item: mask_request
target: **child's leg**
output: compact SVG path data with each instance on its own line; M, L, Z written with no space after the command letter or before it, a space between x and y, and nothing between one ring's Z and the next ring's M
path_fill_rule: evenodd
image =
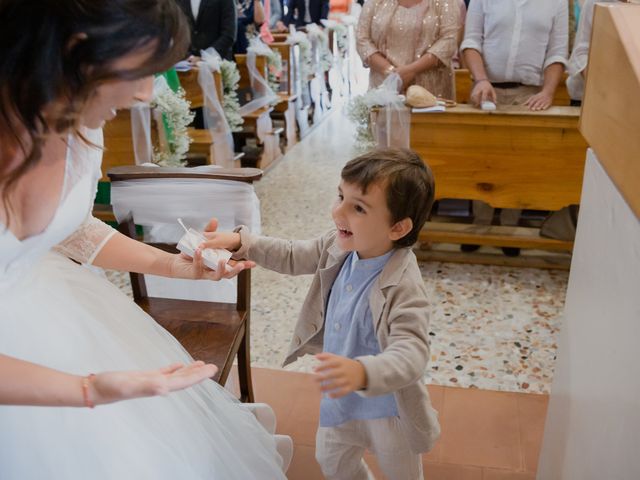
M362 459L365 449L365 433L360 421L355 420L335 427L318 427L316 439L316 457L326 480L368 480L368 470Z
M380 468L386 478L390 480L423 480L422 455L412 452L408 441L401 430L399 418L395 417L390 417L365 421L368 432L368 447L376 457Z

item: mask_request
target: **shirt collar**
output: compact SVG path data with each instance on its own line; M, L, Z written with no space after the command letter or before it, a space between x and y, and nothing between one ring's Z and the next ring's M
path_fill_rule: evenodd
M368 270L378 270L382 269L389 259L393 253L395 249L392 249L388 252L380 256L366 259L360 259L357 252L352 252L351 257L351 269Z

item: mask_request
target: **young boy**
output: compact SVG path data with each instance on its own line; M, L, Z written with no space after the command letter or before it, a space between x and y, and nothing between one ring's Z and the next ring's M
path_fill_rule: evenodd
M369 478L362 456L366 448L374 453L385 476L395 480L423 479L421 453L430 450L439 435L440 428L422 379L429 356L427 295L417 262L411 248L426 220L434 200L434 184L431 172L418 155L408 150L378 149L354 159L343 168L336 202L331 212L336 227L320 238L302 241L285 240L252 235L245 227L239 227L235 233L213 233L202 247L223 247L236 251L233 257L250 259L265 268L292 275L313 274L314 278L299 317L286 364L307 353L316 354L319 364L316 369L324 395L321 401L320 422L316 442L316 457L326 478L356 480Z

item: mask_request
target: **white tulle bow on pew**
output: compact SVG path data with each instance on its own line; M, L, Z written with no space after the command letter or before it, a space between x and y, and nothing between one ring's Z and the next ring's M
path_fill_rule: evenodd
M226 168L230 168L234 166L234 143L232 133L224 113L223 107L217 93L213 72L220 72L220 64L221 58L218 52L212 46L208 49L201 51L201 60L198 64L199 69L198 76L198 82L202 90L204 99L203 112L203 116L205 128L209 131L213 142L213 153L215 163Z

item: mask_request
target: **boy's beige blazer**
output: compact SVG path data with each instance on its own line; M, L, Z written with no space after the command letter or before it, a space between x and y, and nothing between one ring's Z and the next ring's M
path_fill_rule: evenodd
M415 256L409 247L395 250L371 289L369 303L375 330L382 352L377 355L356 358L365 366L368 387L359 393L364 396L375 396L393 392L398 407L401 424L414 452L421 453L431 450L440 433L437 412L432 408L427 390L423 382L423 376L429 357L428 333L429 321L427 294ZM316 239L295 241L252 235L246 227L240 227L241 247L233 256L237 259L249 259L268 269L289 275L314 274L313 280L301 310L285 365L308 353L314 354L322 351L324 315L330 290L348 253L335 246L336 230Z

